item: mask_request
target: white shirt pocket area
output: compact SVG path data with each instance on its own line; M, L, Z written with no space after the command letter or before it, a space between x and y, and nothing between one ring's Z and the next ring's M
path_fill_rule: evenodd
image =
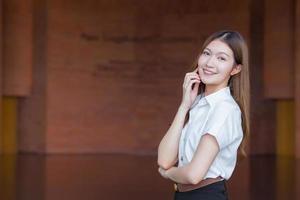
M243 136L243 132L241 124L241 112L239 107L237 106L232 105L232 103L225 101L224 101L215 106L213 111L209 117L205 126L202 132L202 134L209 134L215 137L217 142L219 146L220 151L226 147L234 143L238 140L240 142ZM239 144L239 142L238 141L237 148Z

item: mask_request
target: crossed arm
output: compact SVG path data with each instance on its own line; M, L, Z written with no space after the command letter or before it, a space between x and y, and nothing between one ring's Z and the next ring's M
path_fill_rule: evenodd
M178 153L178 149L180 136L183 126L185 117L188 111L180 107L177 113L171 126L163 138L159 146L158 151L158 160L159 170L160 174L164 177L172 180L175 182L185 184L196 184L201 181L204 177L219 151L219 147L216 138L210 134L206 134L202 136L199 142L197 149L193 158L191 162L185 166L179 167L174 166L177 161Z
M190 163L186 165L181 167L177 167L173 166L168 169L163 169L160 165L159 170L159 171L163 177L173 180L175 182L185 184L195 184L199 183L203 179L214 160L219 151L219 147L215 137L209 134L205 134L201 138L194 156L191 162Z

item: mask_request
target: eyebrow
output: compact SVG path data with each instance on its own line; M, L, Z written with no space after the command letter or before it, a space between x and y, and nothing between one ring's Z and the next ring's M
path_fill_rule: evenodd
M229 58L230 56L226 53L221 51L221 52L216 53L219 54L224 54L228 56ZM210 50L208 51L213 52L208 48L207 47L203 50Z

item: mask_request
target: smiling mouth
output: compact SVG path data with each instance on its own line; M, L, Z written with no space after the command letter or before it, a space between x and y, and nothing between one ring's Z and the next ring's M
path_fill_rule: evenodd
M216 73L209 71L205 69L203 69L203 72L208 75L212 75L216 74Z

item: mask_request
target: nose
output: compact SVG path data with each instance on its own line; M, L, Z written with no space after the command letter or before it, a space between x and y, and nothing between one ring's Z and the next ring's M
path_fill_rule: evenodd
M211 56L207 59L206 65L209 67L213 67L214 65L214 56L213 55Z

